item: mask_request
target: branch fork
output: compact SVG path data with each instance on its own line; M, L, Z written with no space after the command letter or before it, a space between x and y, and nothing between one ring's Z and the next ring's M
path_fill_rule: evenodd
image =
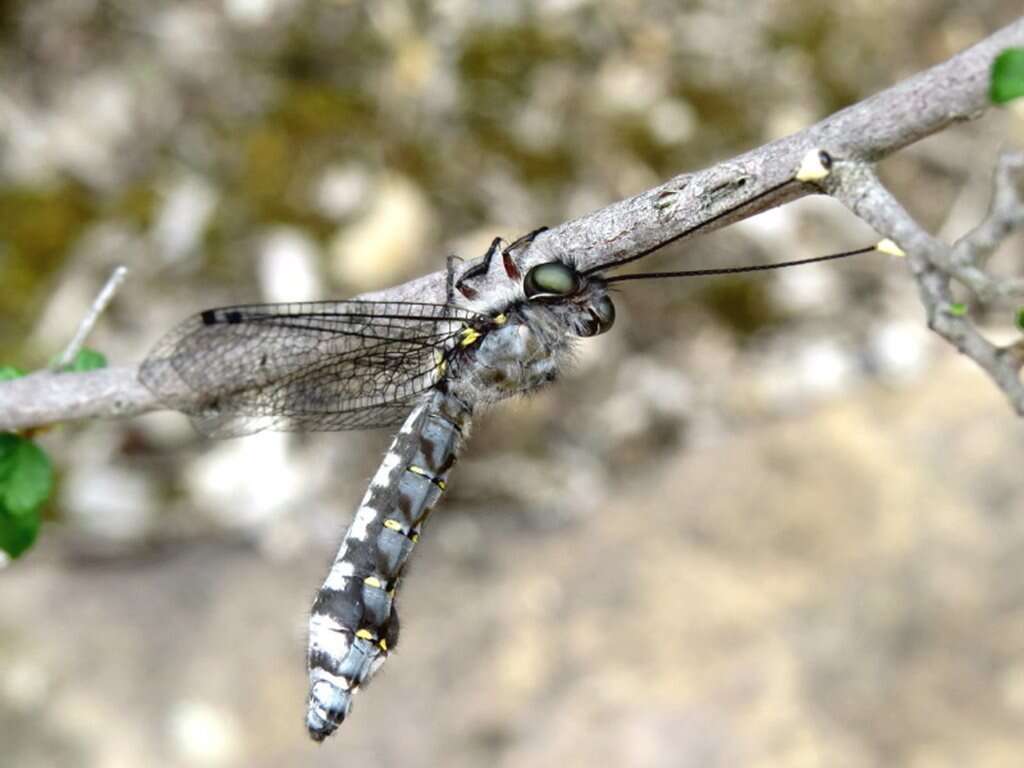
M980 303L991 304L1024 298L1024 279L998 277L987 270L986 263L1000 243L1024 225L1024 153L1006 152L1000 156L995 170L992 202L986 218L974 229L950 246L926 232L882 184L871 164L854 160L833 159L827 173L816 182L824 192L838 200L877 231L896 242L905 253L927 315L928 327L984 369L1003 392L1018 415L1024 416L1024 384L1021 380L1021 371L1024 366L1024 337L1006 346L996 345L985 337L971 320L964 306L955 300L952 286L955 282L970 291Z

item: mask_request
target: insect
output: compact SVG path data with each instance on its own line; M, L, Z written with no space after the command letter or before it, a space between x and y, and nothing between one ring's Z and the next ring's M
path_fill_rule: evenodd
M879 246L801 260L750 267L602 276L603 269L581 272L571 263L550 260L523 271L519 257L542 230L537 230L508 245L495 238L482 261L459 274L449 261L447 303L351 301L239 306L208 310L186 320L162 339L140 368L140 381L166 404L186 412L201 431L217 437L261 430L339 430L401 426L362 500L313 605L309 623L307 728L313 740L325 740L349 714L354 696L395 649L400 629L394 599L406 565L428 516L446 488L449 473L468 434L473 413L479 406L533 391L554 380L565 365L576 340L608 332L616 316L608 285L625 280L730 273L791 266L869 252ZM507 283L500 297L481 302L471 282L486 271L499 258Z

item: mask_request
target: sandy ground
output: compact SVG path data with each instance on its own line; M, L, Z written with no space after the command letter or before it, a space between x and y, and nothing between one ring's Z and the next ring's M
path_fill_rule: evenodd
M241 542L206 538L169 543L151 554L105 562L84 558L59 535L48 536L35 558L0 578L3 713L0 737L9 766L337 765L422 766L736 766L1012 766L1024 753L1024 585L1016 564L1024 549L1024 501L1018 469L1024 456L1024 437L997 396L965 363L946 359L912 394L869 387L802 417L776 419L697 450L676 450L620 484L586 515L551 530L462 503L433 518L402 599L403 646L365 693L338 737L318 748L301 729L304 610L331 552L327 545L275 563Z

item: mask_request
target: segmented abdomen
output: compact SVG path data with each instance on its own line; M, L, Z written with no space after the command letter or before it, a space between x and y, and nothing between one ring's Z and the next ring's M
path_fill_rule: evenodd
M417 540L421 526L445 487L446 479L470 422L470 409L456 397L437 390L412 411L387 452L360 505L328 575L315 600L310 621L308 664L310 679L307 726L313 739L320 741L334 731L348 713L353 693L374 674L398 641L398 618L392 602L405 564Z

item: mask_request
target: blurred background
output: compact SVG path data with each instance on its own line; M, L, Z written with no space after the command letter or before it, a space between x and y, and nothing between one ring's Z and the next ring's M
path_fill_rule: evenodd
M925 331L916 292L903 264L875 257L734 279L626 284L614 332L581 345L576 367L548 392L486 412L418 549L401 597L402 643L335 738L317 747L304 734L305 623L313 595L390 436L385 433L257 436L218 443L200 439L177 413L63 426L39 438L58 466L58 484L38 546L0 571L0 762L5 766L710 766L1014 766L1024 764L1024 434L991 382ZM802 128L975 42L1020 14L1012 0L863 2L397 2L28 0L0 4L0 362L32 368L61 350L114 265L126 263L132 273L89 341L115 364L136 364L164 332L190 312L224 303L347 297L441 268L448 253L478 256L492 239L559 222ZM929 229L954 239L984 215L995 154L1024 133L1022 117L997 111L909 148L882 165L886 181ZM870 244L876 236L830 200L805 200L648 259L647 268L686 268L798 258ZM989 332L1010 333L1011 308L989 315ZM1020 263L1020 240L1005 250L1003 265Z

